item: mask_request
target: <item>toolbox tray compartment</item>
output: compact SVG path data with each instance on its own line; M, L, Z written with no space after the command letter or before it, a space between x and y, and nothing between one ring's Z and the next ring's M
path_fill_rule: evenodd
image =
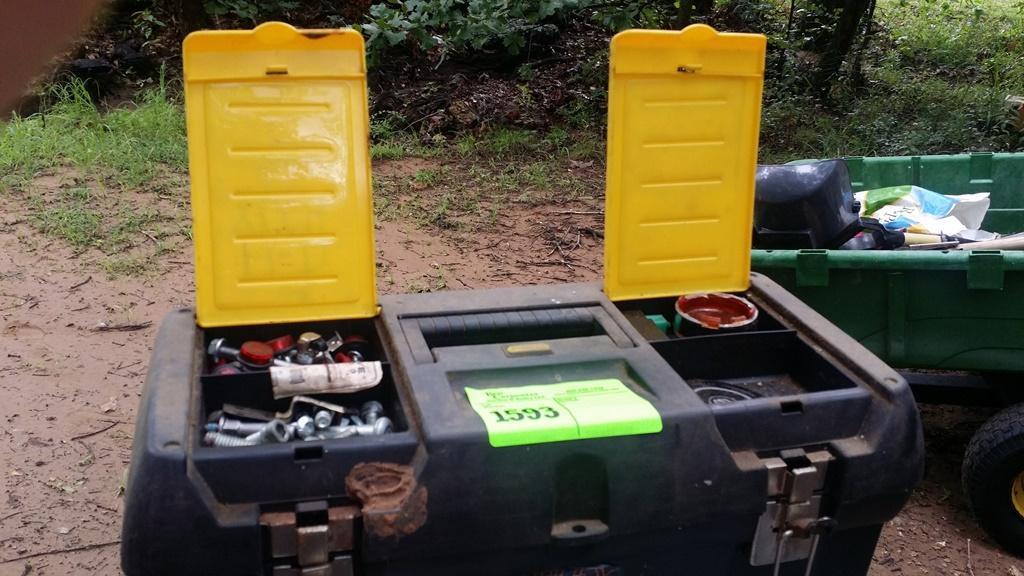
M658 313L671 320L675 312L673 298L660 298L616 303L631 322L660 355L709 406L724 440L733 449L777 447L827 441L831 438L857 435L870 404L870 394L836 358L810 342L796 330L785 324L767 301L752 299L760 312L755 330L694 336L677 336L663 333L645 316Z
M407 460L417 444L415 436L411 431L401 395L396 385L388 353L379 336L377 322L371 319L348 320L200 329L198 333L201 374L195 375L199 390L194 422L193 463L218 499L222 503L258 502L344 496L343 471L366 459L367 452L380 455L382 459ZM394 427L392 432L378 436L355 436L337 439L305 440L236 447L213 447L202 444L203 428L210 415L228 403L271 412L286 411L291 403L291 397L274 399L269 371L254 371L231 375L206 375L211 365L205 348L212 339L224 337L234 346L245 340L265 340L284 334L296 334L307 331L330 335L336 331L343 335L356 334L365 337L374 351L373 359L381 360L383 371L382 381L372 388L348 394L312 394L315 399L351 407L370 400L381 402ZM238 478L253 478L252 482L239 482ZM296 474L302 474L303 482L295 481Z

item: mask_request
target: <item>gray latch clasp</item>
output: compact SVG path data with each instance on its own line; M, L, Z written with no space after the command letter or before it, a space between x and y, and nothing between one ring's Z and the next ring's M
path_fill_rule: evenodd
M808 453L802 449L781 451L777 457L762 458L762 463L767 471L766 495L768 499L765 511L759 519L753 541L750 562L753 566L773 565L777 575L782 563L805 559L809 560L806 574L810 574L820 535L832 530L835 525L834 520L820 516L821 493L824 489L829 462L834 458L825 449Z

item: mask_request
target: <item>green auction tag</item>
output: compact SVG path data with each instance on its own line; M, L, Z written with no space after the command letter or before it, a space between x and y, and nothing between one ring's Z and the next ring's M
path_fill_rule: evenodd
M485 389L465 388L469 402L484 422L491 446L498 447L615 436L655 433L662 431L662 422L658 412L649 402L633 392L617 378L529 386Z

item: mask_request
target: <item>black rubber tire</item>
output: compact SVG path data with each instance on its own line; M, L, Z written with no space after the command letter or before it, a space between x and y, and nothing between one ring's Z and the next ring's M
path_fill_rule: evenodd
M1016 510L1011 497L1011 486L1018 474L1024 471L1024 404L1018 404L1003 410L984 423L973 436L967 447L962 467L962 483L968 503L978 522L985 531L1006 550L1018 556L1024 556L1024 517Z

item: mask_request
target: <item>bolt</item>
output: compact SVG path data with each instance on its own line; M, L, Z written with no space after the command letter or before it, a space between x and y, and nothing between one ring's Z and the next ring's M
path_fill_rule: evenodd
M366 401L361 408L361 418L368 424L372 424L380 417L384 415L384 407L380 402L374 401Z
M245 422L238 420L232 420L222 415L217 424L217 431L222 433L231 432L241 436L247 436L262 431L267 424L263 422Z
M356 432L358 436L382 435L392 431L392 421L387 417L378 417L373 423L355 426Z
M393 427L391 420L386 417L379 417L371 424L352 425L344 424L337 426L332 426L320 431L320 437L327 439L334 439L345 438L353 436L365 436L382 435L392 431Z
M316 429L321 430L330 427L334 417L333 413L327 410L320 410L315 413L313 418Z
M239 349L233 348L225 344L226 338L216 338L211 340L207 350L208 354L215 358L225 358L231 360L238 360L240 353ZM279 366L289 366L294 363L279 358L274 358L273 364Z
M342 425L340 426L335 426L329 427L321 431L320 432L321 437L325 439L336 439L345 438L356 435L357 431L355 427L347 425Z
M208 445L219 447L227 447L250 446L256 445L258 443L249 439L218 432L207 432L204 437L204 442Z
M259 444L268 443L281 443L288 442L291 438L292 432L290 427L284 422L280 420L272 420L264 425L261 430L246 437L245 440L254 441Z
M312 437L316 430L316 426L313 418L312 418L307 415L304 415L299 417L296 421L291 424L295 435L302 439L306 439Z

